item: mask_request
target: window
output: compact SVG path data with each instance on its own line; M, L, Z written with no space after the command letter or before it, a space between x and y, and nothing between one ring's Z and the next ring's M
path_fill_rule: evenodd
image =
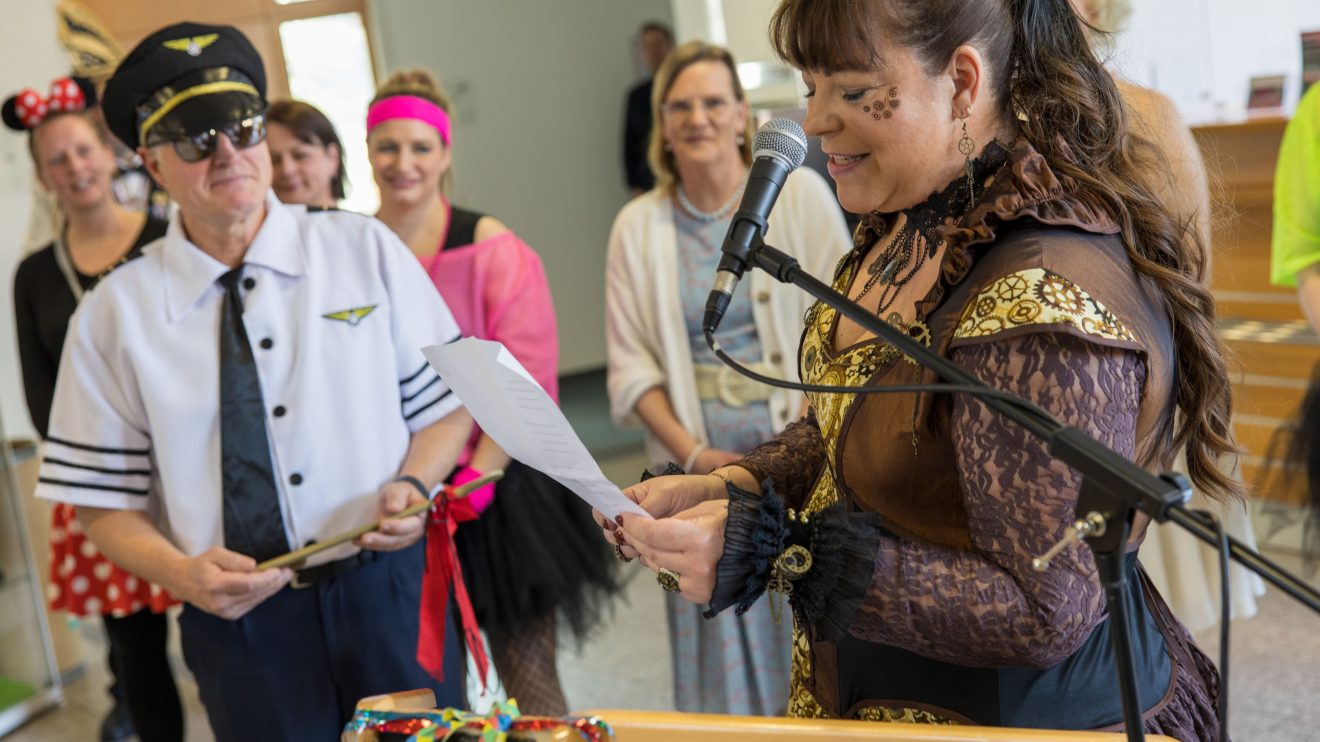
M362 16L357 11L285 21L278 26L291 97L312 104L324 112L334 125L343 145L349 186L347 195L342 204L344 208L368 214L374 213L379 205L379 197L367 159L365 122L367 109L375 89L370 52Z

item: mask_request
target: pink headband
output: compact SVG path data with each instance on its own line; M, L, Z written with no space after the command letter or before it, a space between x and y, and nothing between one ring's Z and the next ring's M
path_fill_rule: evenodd
M438 132L446 146L450 146L450 123L448 115L439 106L424 98L408 95L399 95L386 98L370 106L367 117L367 133L380 124L392 119L413 119L428 124Z

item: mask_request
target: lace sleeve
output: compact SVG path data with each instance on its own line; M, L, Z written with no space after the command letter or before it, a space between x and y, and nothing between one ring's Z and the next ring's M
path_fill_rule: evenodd
M780 434L755 448L736 464L750 471L758 482L770 481L789 507L800 508L826 459L826 450L813 410L809 410L805 417L788 425Z
M1029 562L1059 540L1073 518L1080 478L1074 470L1052 459L1041 442L963 394L954 400L951 425L960 477L968 508L972 549L960 551L891 538L880 539L871 582L850 622L849 632L860 638L905 647L930 657L967 666L1052 665L1074 652L1102 617L1106 606L1091 552L1081 544L1065 550L1045 573L1034 572ZM1019 393L1130 458L1135 448L1135 426L1145 374L1143 358L1134 351L1099 346L1063 333L1034 333L957 348L952 358L995 387ZM830 602L850 603L841 595Z

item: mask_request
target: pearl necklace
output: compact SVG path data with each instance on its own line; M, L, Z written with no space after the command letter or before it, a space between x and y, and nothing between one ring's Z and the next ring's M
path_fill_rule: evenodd
M706 212L697 209L687 196L682 185L678 185L676 189L677 196L681 206L689 215L698 221L705 223L713 222L724 218L734 207L741 195L747 179L746 173L742 182L727 202L714 211Z

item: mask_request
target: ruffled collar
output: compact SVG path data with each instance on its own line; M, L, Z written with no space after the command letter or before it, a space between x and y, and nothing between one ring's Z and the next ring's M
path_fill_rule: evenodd
M1081 196L1079 187L1071 178L1054 172L1044 157L1027 142L1019 142L1004 159L988 152L999 144L993 141L977 163L998 162L999 166L984 174L974 171L979 184L976 201L963 214L957 199L949 197L965 187L965 176L960 176L925 202L905 211L911 215L944 208L947 213L933 229L915 234L916 241L943 240L948 244L941 265L941 278L918 306L918 319L923 319L938 306L948 286L958 285L967 275L975 263L975 247L993 242L997 233L1004 225L1026 219L1050 226L1066 226L1097 234L1115 234L1122 231L1109 213ZM854 236L853 258L860 260L870 246L886 233L895 214L874 212L863 216ZM927 244L921 244L917 249L931 249Z

